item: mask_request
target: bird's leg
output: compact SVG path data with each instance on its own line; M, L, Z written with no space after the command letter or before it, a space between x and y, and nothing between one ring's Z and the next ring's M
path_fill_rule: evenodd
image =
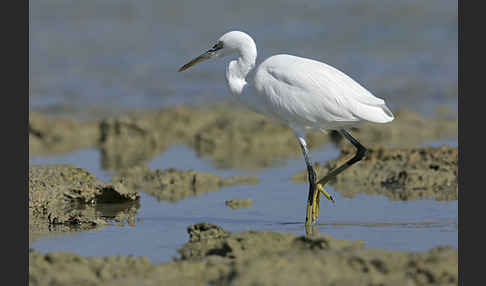
M355 156L350 159L342 165L340 167L336 168L329 173L324 177L317 182L317 186L323 186L328 183L331 179L337 176L337 175L345 170L355 163L361 160L365 155L367 151L367 149L363 146L354 138L346 131L342 129L338 131L355 146L357 150Z
M309 235L317 234L318 232L316 228L316 225L314 224L310 225L312 224L306 224L305 227L306 231L306 235L311 236Z
M316 186L317 191L314 194L313 202L316 202L314 203L313 216L313 221L317 220L317 218L319 215L319 208L320 198L320 194L322 194L329 200L333 202L334 202L334 198L325 190L321 184L317 183Z
M306 217L306 225L310 225L314 220L314 215L316 206L315 201L318 194L316 191L316 175L311 163L310 164L310 159L307 155L306 157L305 155L306 159L307 168L308 172L309 190L307 202Z
M309 184L309 190L307 202L306 217L306 226L311 225L317 219L319 211L319 197L322 192L328 199L333 200L333 199L320 185L316 184L316 174L313 167L306 144L305 139L301 136L297 136L302 150L307 167Z

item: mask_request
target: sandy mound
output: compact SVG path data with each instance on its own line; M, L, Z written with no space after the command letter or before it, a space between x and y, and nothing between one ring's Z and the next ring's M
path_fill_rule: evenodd
M100 181L94 176L82 169L71 165L37 165L29 167L29 234L34 236L39 233L51 231L73 231L91 229L105 224L109 220L115 220L129 216L133 217L137 212L139 194L129 190L122 184L105 183ZM105 212L103 207L110 203L110 210Z
M340 174L330 184L345 197L352 197L360 193L384 195L393 200L414 200L421 199L458 200L458 147L443 146L435 148L430 147L424 148L399 149L369 148L366 157ZM355 149L347 146L341 153L338 159L326 162L324 167L318 164L314 165L318 168L318 178L322 177L330 171L354 156ZM307 178L307 171L302 171L293 176L294 180L306 182Z
M141 191L150 194L159 200L175 202L189 196L194 196L218 190L223 187L241 184L254 184L258 183L258 177L237 177L223 178L213 174L191 170L180 170L171 168L164 170L153 170L145 166L126 169L121 171L113 178L113 182L120 182L132 189L137 191Z
M42 254L31 250L29 254L29 285L161 285L397 285L458 285L458 251L448 247L437 247L423 253L391 251L363 248L361 242L341 240L324 235L318 235L307 237L290 234L251 231L239 233L230 233L217 226L205 223L201 223L188 227L190 241L180 250L181 258L175 261L155 266L145 258L125 257L104 257L86 258L70 253L52 253Z

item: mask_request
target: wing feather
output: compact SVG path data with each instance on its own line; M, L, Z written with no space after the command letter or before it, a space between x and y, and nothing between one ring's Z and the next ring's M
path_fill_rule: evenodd
M358 83L342 72L331 66L321 62L309 59L287 55L278 55L269 58L260 65L255 75L255 87L258 92L266 96L269 104L280 113L287 117L291 116L294 121L299 120L302 124L306 121L310 124L316 125L334 122L353 122L364 120L379 122L386 122L392 120L393 116L385 104L384 100L376 97Z

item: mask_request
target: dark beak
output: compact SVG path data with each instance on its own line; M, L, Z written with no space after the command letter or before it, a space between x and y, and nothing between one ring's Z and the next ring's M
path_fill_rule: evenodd
M178 72L181 72L185 70L198 63L202 62L211 58L214 53L212 51L208 51L206 52L187 63L178 70Z
M199 56L195 58L180 68L178 71L179 72L183 71L198 63L202 62L211 58L216 55L217 51L223 48L223 43L219 41L218 43L214 45L211 49Z

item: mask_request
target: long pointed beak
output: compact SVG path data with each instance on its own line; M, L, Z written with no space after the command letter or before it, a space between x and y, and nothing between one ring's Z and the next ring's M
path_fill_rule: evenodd
M195 58L181 67L178 71L179 72L181 72L187 69L196 64L204 61L210 59L212 55L211 51L208 51Z

